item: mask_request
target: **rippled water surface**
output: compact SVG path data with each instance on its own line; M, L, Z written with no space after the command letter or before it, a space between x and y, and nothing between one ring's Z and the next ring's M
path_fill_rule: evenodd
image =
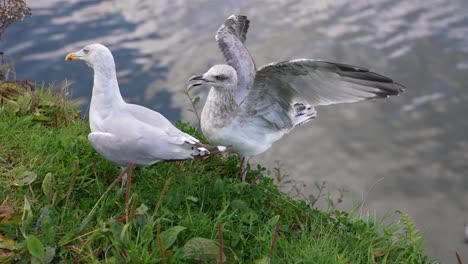
M453 0L406 1L402 0L358 1L345 0L331 1L246 1L185 0L77 1L42 0L29 2L34 15L10 27L4 35L0 47L6 54L6 59L16 61L16 78L48 83L66 80L73 82L72 91L74 98L82 98L85 112L92 88L92 70L81 63L65 63L65 53L78 50L87 44L98 42L106 45L114 52L122 94L128 101L140 103L159 111L174 121L179 119L195 121L193 114L188 111L189 101L181 93L189 76L205 72L210 66L224 62L214 40L214 34L222 22L232 13L246 14L250 19L251 25L246 42L258 66L274 61L298 58L314 58L359 65L391 77L408 87L407 92L397 98L356 104L322 107L318 108L318 118L288 135L270 150L252 161L272 166L278 159L295 184L307 183L306 192L313 192L313 181L327 180L330 191L341 187L348 190L344 207L348 208L355 201L365 198L367 209L380 213L400 209L410 214L425 233L429 255L453 264L455 249L468 261L468 245L463 244L463 221L468 219L468 90L468 2ZM204 98L208 90L199 89L194 92Z

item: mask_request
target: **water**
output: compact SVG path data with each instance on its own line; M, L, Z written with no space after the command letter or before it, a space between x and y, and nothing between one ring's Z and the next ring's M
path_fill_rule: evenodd
M408 87L407 92L398 98L357 104L319 107L317 119L296 130L254 161L273 167L276 160L280 160L283 170L289 173L294 184L307 183L306 194L314 191L313 182L326 180L331 191L341 188L348 190L343 208L349 208L353 202L364 198L366 209L380 213L400 209L412 216L425 235L428 253L448 263L455 263L454 250L458 251L464 260L468 262L468 245L463 244L464 220L468 220L468 122L466 118L468 97L465 85L468 81L468 7L467 1L447 0L409 1L400 0L358 1L345 0L337 1L241 1L189 0L153 1L75 1L44 0L28 2L33 10L33 16L7 29L0 46L9 60L16 60L16 78L48 83L66 79L72 82L73 97L82 99L85 112L91 94L92 71L82 63L64 62L66 53L78 50L87 44L98 42L109 46L115 56L122 93L129 101L143 104L159 111L173 121L180 119L195 121L193 114L188 111L189 101L181 93L189 76L205 72L211 65L224 62L214 40L214 34L221 23L232 13L246 14L252 20L246 43L259 66L269 62L297 58L317 58L362 66L391 77ZM208 90L199 89L194 92L204 98Z

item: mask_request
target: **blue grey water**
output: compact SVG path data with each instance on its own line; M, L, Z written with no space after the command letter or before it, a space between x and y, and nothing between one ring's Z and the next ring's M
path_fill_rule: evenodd
M196 122L186 97L181 93L189 76L205 72L212 65L224 62L214 40L214 34L221 23L232 13L246 14L252 21L246 42L258 65L274 61L298 58L314 58L359 65L391 77L409 87L401 97L363 103L319 108L317 119L296 130L254 161L272 167L278 159L294 185L306 184L305 193L314 192L314 181L326 180L330 191L342 188L348 190L343 207L348 209L354 201L365 200L365 208L380 215L387 211L400 209L412 216L425 235L429 255L448 263L455 263L454 250L458 251L464 260L468 262L468 244L463 244L464 220L468 220L468 90L468 2L464 0L441 0L411 1L399 0L357 1L347 0L329 1L285 0L267 1L168 0L90 1L30 0L33 16L11 26L3 36L0 46L9 61L14 61L16 70L9 78L28 79L46 83L68 81L74 98L80 98L86 111L92 84L92 70L81 63L65 63L64 58L68 52L77 50L88 44L98 42L109 46L115 56L122 93L128 101L140 103L159 111L173 121L180 119ZM208 90L198 89L193 93L204 98Z

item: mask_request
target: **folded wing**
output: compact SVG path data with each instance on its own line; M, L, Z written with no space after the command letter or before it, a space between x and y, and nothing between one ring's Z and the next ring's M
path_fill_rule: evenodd
M127 104L125 111L125 113L129 115L129 119L133 119L139 121L148 126L151 127L160 133L163 134L165 139L170 143L180 145L185 143L194 144L200 141L192 136L179 130L168 120L164 116L157 112L151 110L145 107L138 105L131 104Z

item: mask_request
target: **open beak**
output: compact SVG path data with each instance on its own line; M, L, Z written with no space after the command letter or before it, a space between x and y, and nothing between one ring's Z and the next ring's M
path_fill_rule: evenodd
M209 81L203 78L203 75L197 75L190 77L188 81L191 82L189 86L189 88L190 88L203 85L209 82Z
M70 53L66 55L65 60L68 61L76 60L81 58L81 56L80 56L75 53Z

